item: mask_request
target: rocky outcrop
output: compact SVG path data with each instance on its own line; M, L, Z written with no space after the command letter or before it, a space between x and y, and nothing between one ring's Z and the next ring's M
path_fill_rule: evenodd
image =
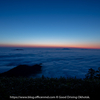
M0 76L6 77L4 76L9 77L21 77L19 76L23 77L27 77L31 75L34 75L40 72L41 72L41 67L43 67L39 64L36 64L32 66L24 65L20 65L16 67L15 67L12 69L6 72L0 74Z

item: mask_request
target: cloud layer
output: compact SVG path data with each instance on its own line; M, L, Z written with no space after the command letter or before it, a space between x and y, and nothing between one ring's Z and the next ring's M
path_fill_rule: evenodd
M25 48L22 50L15 50L12 48L5 49L3 48L1 49L0 47L0 72L3 72L8 70L16 66L21 64L25 64L32 65L38 63L42 63L42 73L36 75L36 77L41 77L43 74L46 77L62 77L60 76L67 77L71 77L84 78L89 68L98 69L96 68L100 67L100 50L96 50L74 49L65 50L61 49L46 49L40 48L42 49L34 48L35 49L29 48Z

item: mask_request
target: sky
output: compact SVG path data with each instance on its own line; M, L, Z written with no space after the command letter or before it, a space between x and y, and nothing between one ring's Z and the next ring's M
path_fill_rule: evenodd
M95 48L100 49L100 0L0 0L0 46L8 46L8 47L12 46L27 47L66 47L85 48Z

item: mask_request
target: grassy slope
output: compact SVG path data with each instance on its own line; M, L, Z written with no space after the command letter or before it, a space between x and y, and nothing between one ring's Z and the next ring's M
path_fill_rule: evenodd
M13 77L9 78L5 77L0 77L0 100L4 99L5 100L11 96L38 96L36 95L43 96L57 96L61 95L62 96L66 96L70 95L71 96L76 96L74 95L79 96L79 95L84 96L90 96L90 98L95 97L96 99L97 95L99 98L99 92L97 91L100 91L100 80L85 80L73 78L67 78L69 79L62 78L56 79L58 78L44 78L44 77L32 79L33 78L23 78L21 77L17 78Z

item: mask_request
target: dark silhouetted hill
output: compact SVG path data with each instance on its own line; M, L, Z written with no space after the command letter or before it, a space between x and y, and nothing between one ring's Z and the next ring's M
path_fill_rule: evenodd
M32 73L34 75L40 72L41 72L41 68L42 66L38 64L32 66L24 65L20 65L6 72L0 74L0 76L13 77L20 77L18 76L25 77L30 76Z

